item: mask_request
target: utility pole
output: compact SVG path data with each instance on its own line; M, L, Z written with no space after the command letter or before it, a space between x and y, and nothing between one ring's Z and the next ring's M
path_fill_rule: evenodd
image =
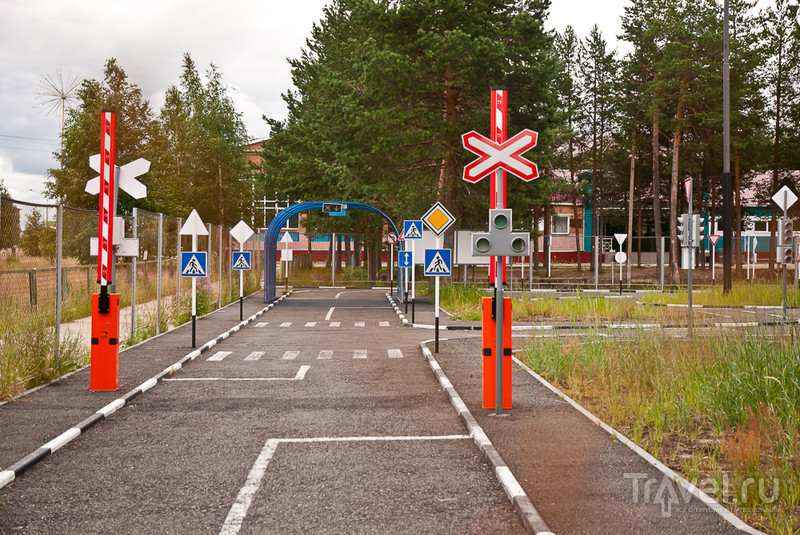
M726 295L732 290L733 215L733 197L730 168L730 72L729 49L729 0L724 0L723 57L723 182L723 290Z

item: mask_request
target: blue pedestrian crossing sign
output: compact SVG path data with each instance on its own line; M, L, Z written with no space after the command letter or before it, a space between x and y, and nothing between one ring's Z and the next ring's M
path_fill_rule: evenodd
M403 238L407 240L412 239L422 239L422 220L405 220L404 225Z
M425 249L424 276L451 276L452 268L452 262L451 249Z
M181 276L188 277L203 277L207 275L207 252L202 252L191 251L187 252L181 252Z
M251 252L243 252L233 252L232 263L232 270L247 270L251 269Z
M398 266L401 268L413 268L413 260L412 251L398 251Z

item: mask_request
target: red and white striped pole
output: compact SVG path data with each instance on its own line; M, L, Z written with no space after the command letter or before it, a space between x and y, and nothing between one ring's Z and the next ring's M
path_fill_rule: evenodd
M105 111L101 115L101 155L100 178L99 213L98 266L98 274L97 279L102 288L112 284L113 252L113 235L115 199L115 112Z
M502 87L493 87L491 92L490 137L492 141L499 143L505 142L507 138L507 89ZM500 167L491 177L490 209L507 208L506 197L506 171ZM490 262L490 280L494 282L496 275L496 262L493 256ZM505 257L502 259L503 273L502 281L506 283Z

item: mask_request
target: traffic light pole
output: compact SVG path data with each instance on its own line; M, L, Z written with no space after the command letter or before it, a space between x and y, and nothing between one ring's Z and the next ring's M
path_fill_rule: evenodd
M691 337L693 328L692 307L692 279L694 258L693 257L693 245L694 232L693 225L694 225L692 208L693 194L693 189L690 185L688 197L688 219L687 223L688 253L688 272L687 276L688 292L688 336Z
M495 256L496 261L495 280L495 300L496 322L496 347L495 351L496 371L496 408L495 415L499 416L502 415L503 399L503 368L504 346L503 334L504 318L504 310L503 271L503 256Z

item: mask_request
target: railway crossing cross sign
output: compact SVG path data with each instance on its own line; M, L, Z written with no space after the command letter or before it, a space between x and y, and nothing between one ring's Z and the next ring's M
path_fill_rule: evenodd
M462 135L463 147L480 157L464 167L463 180L476 183L486 176L499 169L503 169L527 182L539 177L538 166L521 155L537 145L538 132L526 129L502 143L493 141L474 131Z

